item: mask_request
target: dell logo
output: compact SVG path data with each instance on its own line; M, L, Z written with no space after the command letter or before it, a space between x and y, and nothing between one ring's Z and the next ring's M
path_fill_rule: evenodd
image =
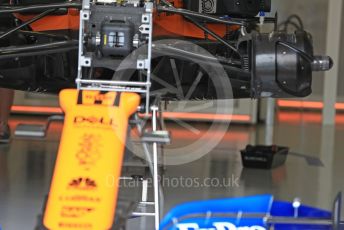
M77 124L94 124L109 125L113 125L113 119L101 117L89 116L90 117L80 116L76 116L74 119L74 123Z

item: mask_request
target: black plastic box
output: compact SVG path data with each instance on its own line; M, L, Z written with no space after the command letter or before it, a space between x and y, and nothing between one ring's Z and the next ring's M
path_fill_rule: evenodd
M269 169L276 168L284 164L286 160L287 156L289 152L289 148L287 147L275 146L261 146L263 145L254 146L248 145L245 150L241 151L242 162L244 167L248 168Z
M253 17L257 15L260 11L269 12L271 11L271 0L184 0L184 7L189 10L194 11L201 13L220 15L226 15L244 17Z

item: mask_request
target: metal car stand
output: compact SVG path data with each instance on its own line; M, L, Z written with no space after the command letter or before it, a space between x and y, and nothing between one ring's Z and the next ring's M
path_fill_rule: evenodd
M170 136L168 132L165 128L164 121L161 112L160 100L156 99L153 104L150 108L151 113L151 130L147 131L146 127L148 123L146 119L141 119L137 113L134 117L134 122L139 133L141 138L141 141L145 156L152 174L153 180L153 197L153 201L148 201L148 184L147 180L143 179L142 182L143 186L142 193L142 200L139 202L137 210L132 213L132 216L137 217L145 217L149 216L154 217L155 229L159 229L160 219L160 214L162 210L162 206L163 196L162 190L159 179L159 157L162 157L162 147L160 150L159 146L160 146L170 143ZM153 211L147 211L146 207L153 207Z
M84 0L82 4L82 9L80 13L79 48L79 53L78 76L76 80L78 90L93 90L105 92L129 92L141 94L145 100L144 107L138 109L141 113L143 109L146 116L151 116L151 122L152 126L151 131L146 131L147 119L141 119L137 112L132 121L139 132L144 154L149 166L153 178L154 194L153 201L148 201L148 181L143 177L138 178L142 182L142 188L141 201L138 202L138 208L131 215L135 217L145 217L149 216L154 217L155 223L155 229L159 229L162 193L159 180L159 146L168 143L170 140L168 132L164 128L162 115L159 116L160 110L160 100L156 99L152 104L150 91L151 83L151 69L153 26L153 12L154 6L152 2L144 2L145 9L141 16L141 24L138 31L147 38L145 54L138 57L136 61L136 70L145 72L146 78L142 81L125 81L118 79L106 80L90 79L87 77L83 76L83 69L91 68L97 65L97 60L93 58L94 54L88 52L84 47L84 32L87 26L94 16L91 12L92 6L89 0ZM123 177L122 180L136 180L137 178L131 177ZM153 211L146 211L150 207L154 207Z

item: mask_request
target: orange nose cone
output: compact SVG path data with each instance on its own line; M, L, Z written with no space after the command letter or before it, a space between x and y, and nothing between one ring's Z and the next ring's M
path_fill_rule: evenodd
M118 193L118 184L122 166L129 117L136 111L140 101L140 96L132 93L117 93L113 92L104 94L100 92L92 91L79 92L75 90L63 90L60 95L61 106L65 113L65 120L53 177L44 217L44 224L49 230L71 229L109 230L113 224Z

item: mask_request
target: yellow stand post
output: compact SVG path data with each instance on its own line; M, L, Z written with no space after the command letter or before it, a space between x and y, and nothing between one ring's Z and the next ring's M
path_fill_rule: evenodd
M114 92L104 93L97 91L64 90L60 94L60 104L65 113L65 121L51 186L44 217L44 225L50 230L72 229L93 230L107 230L112 228L118 194L118 187L126 141L127 130L129 117L136 111L140 101L140 95L133 93L118 93Z

